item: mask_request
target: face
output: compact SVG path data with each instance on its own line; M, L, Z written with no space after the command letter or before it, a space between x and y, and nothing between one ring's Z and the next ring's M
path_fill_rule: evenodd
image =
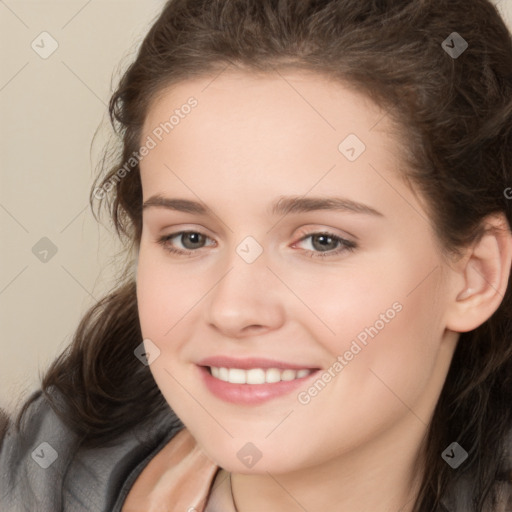
M141 143L152 147L140 163L145 207L137 273L137 293L141 326L147 351L154 356L149 368L167 401L206 452L220 467L239 472L285 472L320 464L387 442L423 434L444 382L456 341L445 329L446 295L449 271L440 254L426 212L401 177L399 147L388 118L371 100L337 82L300 72L260 76L226 72L214 78L195 79L172 86L153 103L146 118ZM249 457L260 460L252 467Z

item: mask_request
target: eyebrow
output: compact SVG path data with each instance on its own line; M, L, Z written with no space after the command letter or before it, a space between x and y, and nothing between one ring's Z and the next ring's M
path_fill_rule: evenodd
M338 197L314 197L292 196L281 196L278 200L272 203L269 210L270 214L275 216L280 215L284 216L291 213L304 213L321 210L330 210L365 214L380 217L385 217L382 213L367 205L346 198ZM178 198L168 198L158 194L151 197L143 203L143 210L152 207L159 207L192 214L207 215L209 209L200 202Z

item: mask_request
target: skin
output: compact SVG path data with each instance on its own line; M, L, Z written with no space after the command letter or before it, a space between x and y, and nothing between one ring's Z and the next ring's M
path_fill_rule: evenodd
M228 71L218 75L174 84L153 102L144 123L143 140L193 95L199 103L140 163L144 202L156 194L202 202L210 209L205 216L155 206L144 208L137 274L137 292L142 333L161 350L149 367L163 395L206 453L217 465L232 473L233 491L238 511L331 511L410 511L421 472L421 446L461 332L477 327L498 307L510 269L511 237L487 239L454 263L443 256L417 193L408 187L400 175L400 145L389 119L371 100L339 83L299 71L261 76ZM402 308L308 404L300 404L295 392L255 406L229 404L212 395L200 380L196 363L206 356L265 357L327 370L351 345L356 336L377 321L397 301ZM287 195L324 197L341 196L370 206L383 216L328 210L273 216L267 211L274 200ZM325 231L357 243L357 248L326 257L310 257L308 251L321 255L322 245L310 235ZM175 237L166 245L195 253L187 255L170 254L157 240L161 237L189 229L206 235L202 246L186 237ZM338 149L338 144L351 132L364 142L366 150L352 163ZM246 263L235 250L246 236L252 236L264 251L253 263ZM263 454L254 467L247 469L236 454L249 441ZM340 247L334 243L327 247L332 253Z

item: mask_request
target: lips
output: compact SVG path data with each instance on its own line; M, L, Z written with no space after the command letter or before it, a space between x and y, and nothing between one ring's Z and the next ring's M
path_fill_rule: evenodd
M317 370L321 368L315 367L308 364L295 364L277 360L273 360L265 358L245 358L241 359L224 356L215 356L203 359L197 363L199 366L223 368L234 368L247 370L259 368L264 369L276 368L280 370L284 370L288 369L295 370L300 370L304 369L311 370Z
M207 389L214 395L224 401L240 405L258 405L270 400L288 395L314 378L320 368L311 366L307 364L297 364L263 358L252 358L238 359L225 356L216 356L201 360L197 365L199 374ZM265 380L259 374L265 374Z

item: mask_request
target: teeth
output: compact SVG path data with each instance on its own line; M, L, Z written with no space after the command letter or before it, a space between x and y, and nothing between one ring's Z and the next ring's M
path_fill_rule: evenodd
M230 370L229 368L228 380L229 382L239 384L245 384L246 382L246 373L244 370L231 368Z
M275 368L266 369L256 368L248 370L234 368L214 367L210 367L212 376L218 379L235 384L254 384L273 383L281 381L288 381L305 377L313 372L312 370L304 369L296 370L288 369L282 370Z
M249 384L257 384L265 382L265 370L261 369L252 369L244 372L246 375L246 383Z
M281 374L281 380L286 381L293 380L296 378L297 372L296 370L285 369Z
M218 374L219 372L218 378L222 380L227 381L228 380L229 372L227 368L218 368Z

